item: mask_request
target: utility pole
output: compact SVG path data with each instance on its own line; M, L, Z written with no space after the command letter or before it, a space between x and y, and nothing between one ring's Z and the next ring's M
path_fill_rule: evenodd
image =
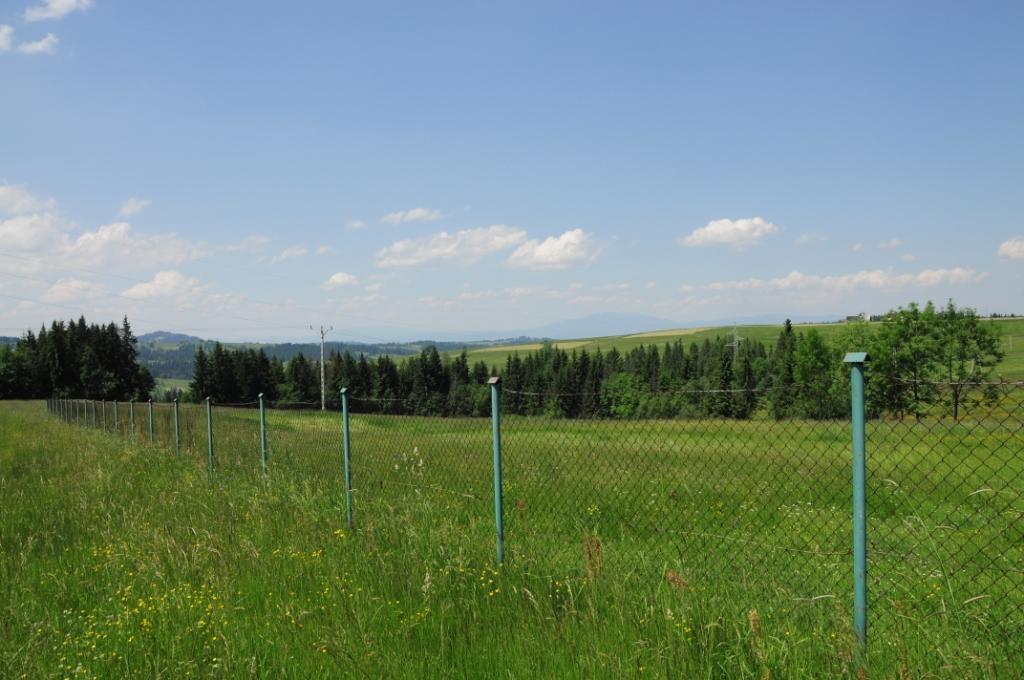
M326 328L321 325L319 330L320 334L320 373L321 395L321 410L326 411L326 391L325 368L325 360L324 353L325 337L327 333L332 331L333 327ZM311 324L311 330L316 330Z
M738 356L738 352L740 345L740 341L745 339L739 336L737 327L734 323L734 327L732 333L732 339L724 346L733 348L734 354L734 362Z

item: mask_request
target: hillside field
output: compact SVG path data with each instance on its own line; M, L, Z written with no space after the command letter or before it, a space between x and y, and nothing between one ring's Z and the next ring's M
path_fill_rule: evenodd
M700 343L707 339L730 336L733 331L733 327L716 327L668 330L617 336L552 341L553 344L568 351L584 349L590 352L600 349L604 353L615 347L623 353L640 345L649 346L653 344L661 346L681 340L687 345L692 342ZM996 370L997 374L1009 380L1024 380L1024 318L992 320L1000 330L1006 357ZM514 352L524 353L536 350L541 346L538 342L520 344L473 348L467 350L471 362L483 361L490 366L503 367L508 356ZM772 347L782 329L782 325L745 325L736 329L740 337L760 341ZM846 326L842 323L825 323L821 324L793 324L797 332L814 327L827 338L833 337Z

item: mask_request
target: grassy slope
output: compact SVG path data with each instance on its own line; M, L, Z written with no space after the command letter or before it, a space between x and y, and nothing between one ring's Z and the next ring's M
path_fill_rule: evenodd
M589 352L599 349L605 352L614 347L621 351L626 351L642 344L647 345L656 344L660 345L680 339L687 345L691 342L701 343L705 338L712 339L717 336L729 336L734 330L730 327L668 330L651 333L558 341L553 343L568 350L586 348ZM1004 339L1003 347L1008 355L997 371L1008 379L1016 380L1024 378L1024 319L995 320ZM538 343L471 349L468 354L472 362L483 360L490 366L496 365L503 366L508 355L515 351L526 352L538 349ZM781 325L738 326L738 332L741 337L759 340L767 344L774 343L781 329ZM797 330L816 328L828 338L842 331L844 324L797 324Z
M345 528L338 489L337 419L333 414L270 412L271 484L259 485L254 413L221 409L216 412L217 484L207 482L202 409L183 409L183 456L47 419L40 404L0 405L0 676L80 676L463 677L823 677L843 674L850 660L847 465L848 430L841 424L688 422L590 423L508 418L505 430L509 564L492 569L487 420L354 416L357 529ZM873 663L881 676L947 677L1012 677L1022 669L1008 650L1005 612L1018 612L1020 591L1004 573L979 571L997 548L1010 568L1021 561L1002 495L964 495L975 488L1019 488L1020 469L984 430L943 437L943 428L897 423L872 426L873 476L887 481L872 489L874 629ZM604 539L603 567L589 576L579 537L586 527ZM167 444L165 408L157 413L157 441ZM954 533L932 525L966 521L971 526ZM681 549L666 550L666 529L674 532Z

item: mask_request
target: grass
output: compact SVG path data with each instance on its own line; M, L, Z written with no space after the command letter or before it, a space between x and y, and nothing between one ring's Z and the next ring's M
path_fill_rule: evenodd
M0 407L0 668L2 677L243 676L304 677L826 677L852 672L855 647L850 628L848 427L844 423L692 421L587 422L506 417L503 428L508 562L494 567L489 420L353 415L354 529L344 523L338 415L275 410L268 414L269 480L260 475L258 422L254 411L214 410L215 476L209 481L204 409L182 407L181 456L174 456L171 408L156 406L153 445L148 442L148 414L137 413L135 439L55 421L40 403L3 403ZM1019 677L1024 671L1021 647L1024 559L1021 522L1024 471L1018 422L979 421L879 422L870 424L871 674L889 677ZM117 419L123 432L131 420L124 409Z
M648 346L653 344L660 346L680 340L687 346L692 342L701 343L706 339L729 336L733 330L732 326L731 327L676 329L618 336L554 341L554 344L568 351L585 349L589 352L600 350L605 353L614 347L621 352L626 352L642 344ZM1010 380L1024 379L1024 319L1015 318L994 320L1001 333L1003 341L1002 346L1006 356L1002 363L996 368L996 373ZM536 350L541 346L537 343L473 348L468 351L469 359L473 362L482 360L490 366L503 367L508 356L514 352L524 353ZM782 329L782 325L747 325L738 327L737 331L741 337L760 341L772 347ZM843 331L846 326L841 323L825 324L794 324L797 331L814 327L828 339Z
M168 390L175 389L183 391L188 390L190 382L188 379L160 377L156 379L155 395L164 395Z

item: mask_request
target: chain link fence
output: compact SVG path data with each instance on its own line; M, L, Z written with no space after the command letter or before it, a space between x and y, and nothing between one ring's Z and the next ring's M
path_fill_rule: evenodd
M492 558L496 540L523 572L549 582L576 577L638 579L692 592L726 614L742 617L750 608L777 612L810 628L851 632L854 548L851 542L851 421L775 419L760 409L750 418L642 418L566 419L496 413L494 418L408 416L410 403L345 396L348 416L307 403L153 404L152 446L209 465L216 481L279 485L334 494L340 517L351 502L355 523L373 536L373 527L396 521L415 532L415 522L430 521L445 544L437 547L480 561ZM965 649L1008 658L1024 652L1024 430L1024 384L926 384L931 406L897 419L876 413L867 419L867 546L869 617L874 645L897 660L900 641L915 636L960 635ZM149 442L149 406L53 399L47 408L65 421L130 436L134 408L136 441ZM762 398L769 395L710 391L707 398ZM345 424L350 442L351 485L345 484ZM507 390L503 397L522 404L537 395Z

